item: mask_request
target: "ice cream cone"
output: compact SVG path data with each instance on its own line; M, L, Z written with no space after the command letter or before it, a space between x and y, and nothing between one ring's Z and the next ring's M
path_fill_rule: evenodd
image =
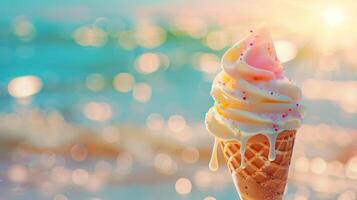
M280 132L277 138L275 147L276 151L276 156L275 160L271 161L268 160L269 150L269 141L267 137L262 134L256 135L249 139L246 146L245 159L246 168L240 167L241 160L240 149L240 142L235 140L227 141L222 141L220 144L228 167L230 171L236 188L242 200L281 200L286 186L289 167L292 155L296 130L286 130L281 132Z

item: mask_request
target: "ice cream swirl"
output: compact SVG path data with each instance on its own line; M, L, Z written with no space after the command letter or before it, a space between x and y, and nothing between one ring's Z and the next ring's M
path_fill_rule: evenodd
M278 133L284 130L290 130L297 129L301 123L303 107L300 105L301 93L299 88L284 77L282 66L277 57L269 31L264 27L254 31L252 30L248 36L228 50L223 56L221 65L223 70L215 77L212 87L211 94L215 101L215 105L210 109L206 115L206 125L209 131L216 137L216 141L237 139L244 144L249 137L261 133L266 135L271 143L273 144ZM272 147L270 159L275 160L275 153ZM215 169L214 163L211 162L211 168Z

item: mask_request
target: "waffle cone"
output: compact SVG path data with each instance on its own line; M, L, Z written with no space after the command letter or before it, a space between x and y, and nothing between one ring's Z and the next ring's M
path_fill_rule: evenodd
M228 167L231 173L235 186L242 200L280 200L282 199L286 184L290 162L292 155L296 130L286 130L281 132L280 132L277 138L275 147L276 151L276 158L273 162L268 160L269 150L269 142L267 137L261 134L251 137L248 141L246 146L245 159L246 167L241 169L240 165L241 160L240 149L240 145L239 141L223 141L220 143Z

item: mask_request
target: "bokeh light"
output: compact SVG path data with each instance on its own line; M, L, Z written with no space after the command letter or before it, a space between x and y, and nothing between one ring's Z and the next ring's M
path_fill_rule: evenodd
M194 38L201 38L205 36L207 32L207 26L203 20L199 18L191 17L193 18L187 17L183 17L181 18L176 18L174 23L173 24L174 31L178 31L183 32Z
M156 170L161 173L168 175L174 174L177 170L177 165L175 161L168 155L163 153L156 154L154 162Z
M133 96L136 101L143 103L147 102L151 99L152 89L150 85L146 83L136 83L133 89Z
M206 37L206 45L210 48L214 50L220 50L224 48L228 45L228 36L226 32L222 31L213 31L209 33L208 33Z
M193 137L194 137L192 128L188 126L185 126L185 128L183 130L177 129L174 131L173 132L174 134L172 135L176 136L176 138L180 141L187 143L193 139Z
M194 55L193 59L193 63L198 69L199 70L208 74L213 74L217 73L220 69L220 61L217 55L209 53L198 53Z
M107 33L103 30L101 28L97 27L83 26L85 27L81 27L76 30L73 36L75 41L80 45L83 46L90 46L99 47L104 45L107 41Z
M182 195L186 195L190 193L192 189L192 184L190 180L186 178L181 178L176 181L175 188L177 193Z
M88 154L87 148L82 144L77 144L73 146L70 151L72 158L77 161L81 161L85 160Z
M111 106L107 103L103 102L89 102L85 104L83 110L84 115L89 119L95 121L104 121L110 119L112 116L112 110Z
M139 56L136 61L136 67L138 71L139 72L145 74L153 73L154 72L159 69L160 65L160 56L154 53L146 53Z
M86 79L86 84L87 88L93 91L99 91L103 89L104 89L105 85L105 79L103 75L99 74L90 74Z
M113 84L115 89L121 92L127 92L131 91L134 85L135 81L134 77L131 75L127 73L119 73L119 74L115 76Z
M215 200L217 199L211 196L208 196L203 199L204 200Z
M8 85L8 91L11 96L18 98L22 98L31 96L37 93L41 90L42 86L42 82L38 77L34 76L20 76L22 77L18 77L11 80Z
M166 31L160 27L156 25L146 24L139 24L135 33L135 37L137 41L138 45L142 46L146 48L154 48L160 46L166 39Z
M13 32L22 40L25 41L31 41L36 35L36 31L35 27L31 21L26 16L23 15L15 17L12 23Z
M355 156L351 158L350 159L347 164L346 169L346 176L350 178L351 179L357 179L357 156Z
M68 183L71 179L71 172L69 170L62 166L56 166L58 167L54 167L51 172L51 177L52 181L56 182L56 183L64 185Z
M73 183L77 184L78 185L84 185L88 182L89 176L88 172L84 169L75 169L72 173L72 179Z
M184 117L180 115L176 114L171 116L170 116L168 120L168 127L171 131L175 132L179 132L184 130L186 126L186 121Z
M194 163L198 161L199 159L199 150L198 152L197 148L192 147L188 147L186 148L182 151L181 156L182 160L188 163Z
M146 124L148 128L154 131L159 131L163 129L165 124L163 117L160 114L156 113L152 113L147 117Z
M311 166L310 164L311 170L311 171L317 174L321 174L325 172L327 166L326 161L321 158L317 157L311 160Z
M28 177L28 170L24 167L26 166L18 165L14 165L10 167L8 172L8 176L11 181L21 183L26 181Z

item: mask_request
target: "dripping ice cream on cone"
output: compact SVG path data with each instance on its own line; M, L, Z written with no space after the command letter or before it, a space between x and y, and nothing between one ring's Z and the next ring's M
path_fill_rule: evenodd
M215 171L218 167L217 153L219 146L221 148L235 185L242 200L277 200L282 198L286 184L296 131L301 126L303 108L300 103L301 93L299 88L284 76L283 68L277 57L271 36L266 26L260 26L257 30L251 30L246 37L231 48L223 55L221 64L222 70L214 79L212 86L211 94L215 101L214 106L207 112L205 121L207 129L215 137L215 141L209 168Z

